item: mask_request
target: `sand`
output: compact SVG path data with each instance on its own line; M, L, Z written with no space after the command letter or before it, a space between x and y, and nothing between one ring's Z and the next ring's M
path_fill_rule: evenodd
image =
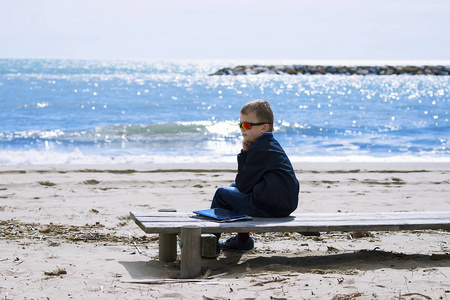
M158 235L144 235L129 217L129 211L154 211L165 208L173 208L185 212L208 207L216 188L230 183L234 179L236 166L232 164L181 164L177 165L81 166L73 165L43 166L0 166L0 299L298 299L450 299L450 232L441 230L386 232L368 232L360 235L343 232L324 232L318 237L304 236L298 233L255 234L255 249L245 253L224 252L216 259L202 259L202 267L205 277L193 283L179 280L179 261L167 264L158 262ZM295 167L301 186L299 212L358 212L437 211L450 209L450 163L296 163ZM146 279L149 283L132 283Z

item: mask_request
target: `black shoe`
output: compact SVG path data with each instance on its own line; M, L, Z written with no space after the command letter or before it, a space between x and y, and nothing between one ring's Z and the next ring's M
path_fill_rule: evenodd
M233 236L235 237L230 238L224 242L220 242L219 245L220 249L233 250L237 250L246 251L250 250L254 248L254 240L250 237L246 240L248 241L243 242L236 237L238 236Z

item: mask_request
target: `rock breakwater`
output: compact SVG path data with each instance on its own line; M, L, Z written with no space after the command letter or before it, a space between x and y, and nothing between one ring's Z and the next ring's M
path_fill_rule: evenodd
M332 65L328 66L320 65L240 65L233 68L229 67L221 69L210 75L244 75L267 74L288 74L292 75L311 74L321 74L362 75L399 75L403 74L416 75L450 75L450 65L446 66L442 65L432 65L414 66L410 65L402 66L394 66L390 65L378 66L342 66Z

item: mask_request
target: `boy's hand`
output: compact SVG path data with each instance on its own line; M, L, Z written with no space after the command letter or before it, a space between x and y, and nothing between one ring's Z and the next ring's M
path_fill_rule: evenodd
M250 146L254 144L254 142L247 141L243 141L242 145L243 149L243 151L247 151Z

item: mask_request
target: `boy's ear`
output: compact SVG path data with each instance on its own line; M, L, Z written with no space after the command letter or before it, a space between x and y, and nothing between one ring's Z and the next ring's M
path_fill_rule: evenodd
M270 128L269 124L264 124L263 127L262 127L265 132L268 132Z

